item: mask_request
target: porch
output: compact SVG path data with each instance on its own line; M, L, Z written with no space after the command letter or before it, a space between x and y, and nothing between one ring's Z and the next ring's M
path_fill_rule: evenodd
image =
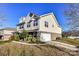
M37 39L39 39L40 35L39 36L39 32L28 32L29 35L31 35Z
M0 40L4 39L3 38L3 35L0 35Z

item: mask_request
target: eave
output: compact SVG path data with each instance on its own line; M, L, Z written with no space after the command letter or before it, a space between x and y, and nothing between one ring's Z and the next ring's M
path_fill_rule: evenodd
M25 24L25 22L24 22L17 24L17 26L19 26Z

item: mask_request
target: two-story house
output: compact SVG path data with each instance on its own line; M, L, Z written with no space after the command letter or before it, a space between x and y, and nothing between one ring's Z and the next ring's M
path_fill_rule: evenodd
M33 35L33 36L38 38L39 40L43 42L47 42L53 40L54 40L59 37L62 37L61 34L62 33L61 28L60 28L58 23L53 13L50 13L39 16L32 13L28 13L30 14L27 14L27 16L23 17L20 18L19 23L18 25L17 23L17 31L20 32L23 30L23 29L28 31L29 33L29 34Z

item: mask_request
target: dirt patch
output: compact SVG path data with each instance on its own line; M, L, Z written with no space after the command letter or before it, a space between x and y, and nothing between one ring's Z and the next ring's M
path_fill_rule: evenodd
M71 55L69 56L74 55L79 55L79 52L74 52L66 49L53 46L49 45L26 45L10 42L12 43L8 43L1 45L0 46L0 56L66 56L64 55L68 56Z

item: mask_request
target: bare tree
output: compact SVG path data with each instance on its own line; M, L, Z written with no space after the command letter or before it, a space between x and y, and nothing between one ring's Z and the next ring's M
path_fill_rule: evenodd
M67 7L68 5L68 9L65 9L64 14L65 15L68 22L68 26L70 26L70 30L79 30L79 4L68 4Z

